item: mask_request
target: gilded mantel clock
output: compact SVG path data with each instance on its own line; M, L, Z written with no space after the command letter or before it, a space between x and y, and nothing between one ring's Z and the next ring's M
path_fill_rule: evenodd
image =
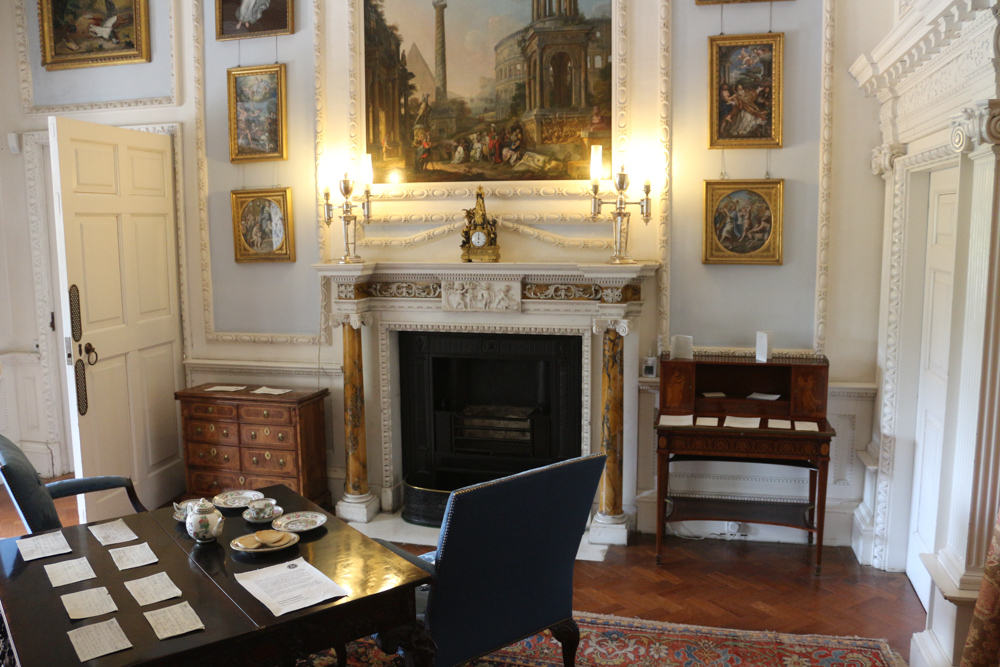
M476 192L476 201L474 209L465 209L466 225L462 231L461 258L462 262L499 262L500 256L496 230L496 221L487 217L485 208L483 187L479 186Z

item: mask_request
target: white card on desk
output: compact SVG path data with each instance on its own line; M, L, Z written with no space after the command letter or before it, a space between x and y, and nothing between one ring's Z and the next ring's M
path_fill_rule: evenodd
M85 556L81 558L74 559L46 565L44 567L46 573L53 587L57 587L97 577Z
M180 596L183 594L164 571L150 576L125 582L126 587L136 600L140 607Z
M713 427L718 426L719 417L698 417L695 422L695 426L711 426Z
M725 398L726 394L723 392L703 392L703 397L708 398Z
M33 537L24 537L18 540L17 546L22 558L26 561L71 552L72 550L61 531L44 534Z
M206 388L205 391L212 391L233 392L242 390L246 388L246 386L238 386L218 385L212 387Z
M760 418L756 417L748 417L726 416L724 426L732 428L759 428Z
M747 396L748 399L762 400L775 401L780 398L780 394L770 394L758 392L754 392Z
M167 638L184 634L197 630L204 630L205 626L187 601L175 605L143 613L152 627L158 639L163 640Z
M794 421L795 430L804 431L811 431L818 432L819 430L818 423L813 422Z
M71 620L83 619L118 611L117 606L105 586L93 589L88 589L74 593L62 595L61 599Z
M693 422L693 417L692 413L687 415L661 415L659 419L659 426L691 426Z
M291 392L291 389L277 389L264 386L259 388L250 392L250 393L257 394L280 395Z
M127 542L138 539L137 535L128 527L122 519L87 527L89 530L100 543L104 546Z
M113 618L104 622L88 625L74 630L68 631L68 635L81 662L87 662L95 658L133 647L119 626L117 619Z
M768 428L779 429L792 429L792 422L788 420L776 419L770 418L768 421Z
M138 545L108 550L111 556L119 570L124 570L158 562L158 559L146 542Z

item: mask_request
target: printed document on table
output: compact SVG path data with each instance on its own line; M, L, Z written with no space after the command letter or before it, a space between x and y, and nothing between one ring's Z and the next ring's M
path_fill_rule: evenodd
M687 415L661 415L659 419L659 426L691 426L693 422L693 417L692 413Z
M113 618L107 621L86 626L67 632L80 661L85 663L98 657L131 648L131 644L121 629L116 619Z
M695 426L710 426L714 427L718 426L718 417L698 417L695 421Z
M115 544L122 543L138 539L138 537L125 523L122 518L117 520L102 524L89 526L90 531L103 547Z
M247 386L238 386L218 385L205 389L205 391L214 391L231 392L243 390Z
M792 422L788 420L770 418L768 421L768 428L779 429L792 429Z
M818 432L819 428L817 423L813 422L809 422L795 421L795 430L804 431L813 431Z
M119 570L124 570L158 562L158 558L149 547L147 542L138 545L108 550L111 556Z
M313 605L326 600L349 595L347 591L300 557L292 561L248 572L235 574L235 579L277 616Z
M48 576L53 587L58 587L97 577L86 557L80 558L47 565L44 566L45 571Z
M291 392L291 389L277 389L264 386L250 392L251 393L258 394L279 395Z
M45 534L34 537L26 537L18 540L17 546L22 557L25 561L71 552L72 550L61 532L56 532Z
M125 582L126 587L136 600L139 606L144 606L172 598L180 597L182 593L164 571L147 577Z
M83 619L118 611L117 607L106 587L94 588L60 596L69 616L71 620Z
M191 606L186 601L175 605L152 611L144 612L145 617L152 627L158 639L163 640L167 638L184 634L197 630L204 630L205 626Z
M760 423L760 418L754 417L750 418L746 417L726 416L724 426L734 428L758 428Z

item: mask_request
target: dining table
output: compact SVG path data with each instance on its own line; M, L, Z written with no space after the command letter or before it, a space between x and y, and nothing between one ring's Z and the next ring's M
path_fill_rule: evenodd
M371 634L382 651L403 654L408 665L432 665L434 645L416 614L415 590L430 583L430 575L282 484L259 489L267 497L274 499L286 517L294 512L310 512L317 526L297 533L299 540L286 548L258 553L238 550L232 546L233 539L272 526L245 520L242 507L217 507L225 518L221 534L213 542L197 543L170 506L121 518L139 540L103 547L88 527L108 521L60 528L71 552L25 561L16 543L33 535L0 540L0 604L6 636L1 638L21 667L41 667L81 664L67 633L86 625L115 618L132 646L85 662L94 667L123 667L135 665L293 666L297 660L327 649L335 650L339 665L346 664L346 644ZM277 616L237 580L236 576L301 558L344 589L347 594ZM186 601L201 620L205 628L160 640L143 613L177 604ZM71 620L60 599L64 594L105 586L118 611L82 620ZM141 607L124 583L163 571L181 592L182 596ZM45 570L46 565L86 557L97 577L54 588ZM110 549L146 542L158 562L120 571L111 558Z

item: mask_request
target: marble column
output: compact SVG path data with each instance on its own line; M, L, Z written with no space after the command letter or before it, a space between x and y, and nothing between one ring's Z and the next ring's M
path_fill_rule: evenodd
M365 413L361 326L370 323L370 316L359 314L351 314L342 321L343 340L344 424L345 431L346 473L344 495L335 508L337 516L347 521L371 521L381 508L378 499L369 491L367 466L366 417Z
M627 544L628 530L628 518L624 511L622 502L624 470L623 462L624 452L624 345L629 326L627 320L595 321L594 331L603 335L602 369L601 450L607 457L606 466L599 485L599 509L591 526L590 542L600 544Z
M433 5L435 13L435 104L445 104L448 98L447 81L446 46L445 21L445 10L447 6L447 0L434 0Z

